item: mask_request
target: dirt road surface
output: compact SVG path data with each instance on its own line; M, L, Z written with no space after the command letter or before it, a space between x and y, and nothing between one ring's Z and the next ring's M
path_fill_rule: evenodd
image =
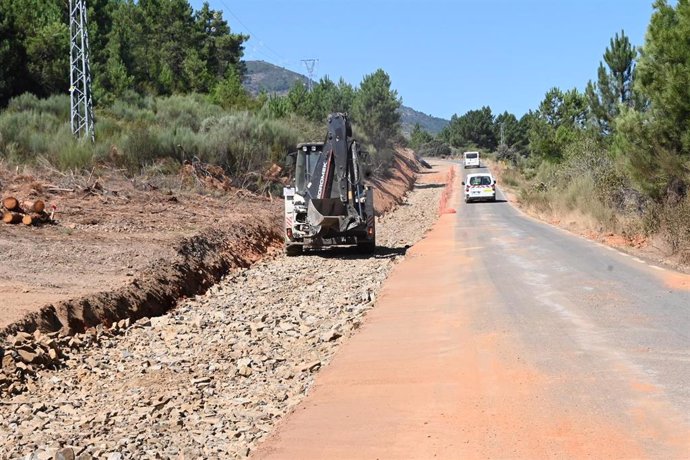
M457 194L453 201L459 213L444 215L425 239L409 251L407 259L392 272L362 330L341 348L330 366L319 375L313 392L280 426L254 457L263 459L372 458L636 458L690 459L690 291L687 276L669 273L526 217L504 202L463 204Z

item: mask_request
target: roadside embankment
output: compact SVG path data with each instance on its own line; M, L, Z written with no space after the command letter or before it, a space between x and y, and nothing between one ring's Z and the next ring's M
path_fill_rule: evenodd
M272 249L280 247L282 243L281 234L273 223L264 218L248 219L239 226L223 229L209 228L192 237L184 238L177 244L173 258L157 260L143 270L127 285L113 290L89 295L48 305L9 325L0 331L0 338L19 331L32 333L36 330L47 332L59 332L63 335L70 335L101 324L107 327L127 317L133 322L140 318L161 315L176 304L180 298L193 296L203 292L232 269L248 267Z

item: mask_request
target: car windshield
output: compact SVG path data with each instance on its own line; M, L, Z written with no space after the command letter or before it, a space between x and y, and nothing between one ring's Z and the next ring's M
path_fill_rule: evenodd
M466 154L466 158L469 159L476 159L478 155L479 154L473 153L468 153L470 154Z
M492 181L490 176L476 176L470 178L469 183L474 186L477 185L491 185Z

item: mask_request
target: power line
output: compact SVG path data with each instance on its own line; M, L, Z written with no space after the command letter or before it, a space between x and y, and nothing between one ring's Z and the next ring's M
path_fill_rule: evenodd
M261 38L250 30L242 21L228 6L223 0L220 0L220 2L228 13L248 32L250 36L258 40L258 44L263 47L270 52L276 57L280 60L286 61L285 60L282 55L281 55L265 44Z

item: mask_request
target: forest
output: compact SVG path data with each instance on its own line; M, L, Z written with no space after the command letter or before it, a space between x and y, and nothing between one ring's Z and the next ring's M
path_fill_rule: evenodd
M96 124L95 143L73 139L69 124L69 3L61 0L3 0L0 10L0 130L0 159L10 164L47 164L60 169L81 169L109 163L135 173L147 170L173 172L185 161L196 160L220 165L239 183L246 183L244 177L280 161L299 141L319 139L324 135L326 115L333 111L347 111L353 120L356 135L367 144L376 168L384 168L392 156L392 145L401 139L399 109L401 102L386 72L380 68L365 76L357 87L325 77L313 85L312 92L299 83L285 96L262 94L251 96L243 87L244 67L244 45L250 37L233 32L221 11L211 9L207 2L196 12L186 0L89 0L88 5L88 29Z

